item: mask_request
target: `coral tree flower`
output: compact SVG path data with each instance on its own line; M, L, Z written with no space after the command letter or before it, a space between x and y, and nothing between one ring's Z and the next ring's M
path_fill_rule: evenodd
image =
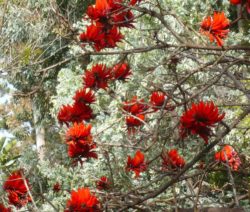
M163 161L162 162L163 169L166 170L172 169L183 168L185 164L185 160L179 155L177 150L176 149L172 149L169 151L163 151L162 155L161 156Z
M227 164L235 171L237 171L241 163L241 161L237 153L232 146L228 145L225 145L222 149L222 150L216 153L215 154L215 160L218 161L225 163L229 163Z
M223 46L223 39L226 38L229 32L229 28L228 30L229 25L229 21L226 17L224 13L225 12L214 12L213 18L212 16L210 16L206 17L202 22L200 32L209 37L210 41L212 42L216 41L217 45L219 46Z
M66 208L64 211L65 212L96 212L101 211L99 207L99 202L97 198L92 194L91 194L89 189L87 188L80 188L76 191L72 191L71 194L71 199L67 201Z
M125 81L132 73L130 68L128 64L126 63L118 63L120 64L116 64L113 68L112 70L112 74L114 78L114 79L119 80Z
M30 197L28 193L28 190L30 186L28 180L22 177L22 170L19 170L14 172L8 177L3 186L3 188L8 194L9 204L16 206L18 208L20 208L24 206L29 202L31 201ZM25 180L28 187L28 189L26 186L24 180Z
M91 133L91 125L85 125L82 123L74 123L72 127L69 128L66 134L66 141L68 145L68 153L69 157L74 158L76 162L77 161L82 161L82 158L93 158L97 159L98 157L95 151L93 150L96 148L96 144L93 141Z
M75 96L73 98L76 103L91 104L95 102L95 96L93 91L89 89L85 89L87 88L76 91Z
M131 158L131 156L128 156L126 170L129 171L134 171L134 172L136 176L136 178L140 176L140 173L146 171L147 167L147 165L144 158L144 154L142 152L138 151L137 151L134 157L135 158Z
M128 133L134 133L136 128L136 127L143 125L143 121L145 120L145 116L144 114L147 109L148 111L148 107L144 102L144 100L139 100L138 101L137 96L134 96L131 101L124 102L123 105L123 110L127 111L125 112L132 114L126 116L126 124L128 129Z
M11 208L7 208L2 204L0 202L0 212L11 212Z
M104 26L100 24L91 24L91 25L87 27L86 32L81 33L79 38L81 42L86 43L90 43L95 49L98 52L105 48L112 48L116 47L118 42L119 42L123 39L123 35L120 33L119 29L115 26L114 26L108 30L106 30Z
M218 109L214 104L213 102L209 102L205 103L202 101L196 104L193 103L191 108L189 109L181 116L180 121L180 133L182 138L186 137L190 134L194 134L198 135L202 138L203 138L206 144L208 143L208 138L211 134L211 127L213 127L224 118L225 114L219 114Z
M230 0L230 3L235 5L240 4L241 4L241 0Z
M97 182L96 180L96 185L98 190L108 190L110 188L110 184L111 184L106 176L102 176Z
M124 1L120 0L96 0L95 4L88 7L86 12L87 16L91 21L92 24L87 27L85 32L80 34L80 41L84 43L89 43L94 47L97 52L105 48L112 48L116 47L118 42L119 42L124 38L119 29L122 27L133 27L134 16L130 9L122 5Z
M152 92L152 93L150 97L150 104L151 104L153 109L156 111L160 109L164 104L166 100L167 102L168 96L164 92L160 91L156 91ZM173 110L173 107L168 104L169 103L166 103L164 109L167 110Z
M61 187L60 182L59 184L58 182L54 184L53 187L53 191L57 193L61 190Z
M79 102L76 102L72 105L74 106L68 105L63 105L60 110L57 117L59 122L59 123L63 124L64 122L68 127L69 125L69 123L78 122L78 123L83 121L83 120L87 121L92 118L93 118L93 112L91 108L87 105L83 103Z
M95 21L101 24L105 27L106 30L113 27L113 26L124 27L133 27L132 23L133 21L134 16L132 12L127 8L122 5L124 1L120 0L96 0L96 4L94 5L89 6L86 13L89 18L93 21Z
M108 86L108 80L111 79L110 69L109 69L103 64L96 64L90 70L86 70L84 75L83 77L83 81L84 85L86 88L99 89L103 89L105 90Z

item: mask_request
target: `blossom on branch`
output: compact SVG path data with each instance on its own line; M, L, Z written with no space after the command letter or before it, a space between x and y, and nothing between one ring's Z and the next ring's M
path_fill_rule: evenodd
M136 178L140 176L140 173L146 171L147 167L147 165L144 158L144 154L140 151L137 151L134 157L135 158L131 158L131 156L128 156L126 170L129 171L133 171L135 173L136 177Z
M126 63L120 63L118 64L117 64L113 67L111 71L114 78L114 79L123 81L127 81L126 80L132 73L130 68L128 64Z
M11 212L11 208L7 208L2 204L0 202L0 212Z
M108 86L108 80L112 79L111 78L110 69L107 68L106 65L102 64L95 64L90 70L86 70L83 77L83 83L85 87L86 88L99 89L103 89L105 90Z
M69 142L73 141L75 142L79 142L85 144L92 143L93 139L92 140L91 130L92 126L89 124L90 125L86 125L82 123L76 124L78 123L74 123L72 127L69 128L66 134L66 141Z
M61 188L60 182L59 184L58 182L54 184L53 187L53 191L57 193L58 192L62 189Z
M209 37L210 41L212 42L216 42L218 46L223 46L223 38L224 40L227 36L229 32L229 28L228 30L229 25L229 21L226 17L224 13L225 12L214 12L214 14L213 16L209 16L204 19L201 24L201 30L200 28L201 33Z
M143 99L139 100L138 101L137 96L134 96L131 100L123 103L123 111L124 109L128 113L126 116L126 123L129 135L130 134L134 134L137 127L142 126L145 119L145 114L144 116L145 111L147 111L149 107L145 103ZM130 113L132 115L129 115Z
M16 206L18 208L20 208L24 206L29 202L31 201L31 199L28 193L28 190L30 187L28 180L24 178L22 174L22 170L18 170L18 171L13 172L7 179L4 183L3 188L8 194L9 204Z
M74 159L75 162L80 161L78 162L82 162L82 158L87 158L85 159L93 158L97 159L98 157L95 151L94 150L96 149L96 145L92 138L91 132L91 125L85 125L82 123L77 124L76 122L72 127L68 129L66 136L66 140L68 147L68 153L69 157Z
M206 144L208 143L208 138L211 134L211 127L213 127L224 118L225 114L219 114L218 109L219 108L215 106L213 102L209 102L205 103L202 101L196 104L193 103L191 108L186 111L181 117L180 120L180 133L182 140L190 134L194 134L198 135L202 138L203 138Z
M185 164L185 160L179 155L177 150L176 149L172 149L169 151L164 150L161 156L161 157L163 161L162 162L163 169L166 170L172 169L183 168Z
M90 104L95 102L95 96L93 91L89 89L89 90L85 88L86 89L83 89L76 91L75 96L73 98L76 103Z
M110 184L111 184L106 176L102 176L97 182L96 180L96 185L98 190L108 190L110 188Z
M228 164L234 171L237 171L241 163L241 161L237 153L232 146L228 145L225 145L222 149L222 150L216 153L215 154L215 160L218 161Z
M241 4L242 0L230 0L230 3L235 5L240 4Z
M68 127L70 122L72 123L77 122L82 122L83 120L87 121L92 118L93 118L93 112L91 108L87 105L83 103L79 102L76 102L72 105L74 106L68 105L63 105L60 110L57 117L59 122L61 123L65 123Z
M65 212L96 212L101 211L99 207L99 202L97 198L92 194L88 188L80 188L76 191L72 191L71 194L71 199L67 201L66 208L64 211Z
M168 95L161 91L155 91L153 92L152 93L150 97L150 103L152 106L152 108L156 111L160 109L161 109L164 104L165 103L165 105L164 109L167 110L173 110L173 107L168 104ZM166 104L165 101L166 101L167 101Z

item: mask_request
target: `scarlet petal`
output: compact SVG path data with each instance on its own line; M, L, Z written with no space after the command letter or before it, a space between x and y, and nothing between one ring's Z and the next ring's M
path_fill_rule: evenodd
M136 173L136 178L140 176L140 173L146 171L147 167L147 165L145 161L144 154L142 152L138 151L137 151L134 157L135 158L130 158L132 157L128 156L126 170L129 171L134 171L135 175Z
M80 188L76 191L72 191L71 194L71 199L67 201L66 210L65 208L64 212L73 212L80 211L85 212L89 211L90 212L94 211L98 212L100 211L99 204L98 206L99 202L98 199L92 194L91 194L89 189L87 188Z
M229 26L229 21L226 17L224 13L225 12L218 13L220 12L214 12L214 13L213 17L209 16L204 19L201 25L201 29L200 30L204 35L208 36L211 42L216 42L218 46L223 46L223 39L226 38L229 32L228 28Z
M192 107L185 112L181 117L180 122L180 135L183 139L189 135L190 134L194 134L198 135L207 143L209 137L211 133L211 127L213 127L224 118L225 114L219 114L218 109L214 104L213 102L209 102L205 103L201 101L197 104L192 104Z

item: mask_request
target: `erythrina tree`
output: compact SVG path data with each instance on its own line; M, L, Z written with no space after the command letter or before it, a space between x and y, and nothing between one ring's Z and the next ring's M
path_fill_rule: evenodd
M247 149L244 145L244 137L249 138L249 126L250 96L248 90L249 73L247 68L250 63L248 52L250 48L248 38L243 41L234 38L235 32L234 25L239 21L247 21L249 1L229 1L220 5L216 3L202 6L190 0L186 4L181 1L141 0L97 0L88 5L80 21L73 25L65 16L63 12L55 11L57 16L71 33L79 32L77 36L71 36L72 42L68 47L70 58L65 60L70 63L71 59L90 57L87 66L83 68L82 64L77 64L61 69L57 77L57 92L50 101L55 105L51 112L57 121L57 129L61 136L60 149L52 145L44 151L57 160L49 158L31 165L30 161L36 161L35 157L25 154L20 158L18 170L10 169L3 179L3 201L0 206L4 211L21 210L80 212L109 211L162 211L190 207L195 210L220 204L229 207L242 205L249 208L249 204L245 199L249 196L245 186L248 182L249 171ZM242 13L234 20L229 19L231 8L238 6ZM78 72L70 71L77 68Z

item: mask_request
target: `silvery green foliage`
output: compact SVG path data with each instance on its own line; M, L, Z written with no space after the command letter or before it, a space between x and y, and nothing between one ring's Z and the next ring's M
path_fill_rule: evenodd
M9 4L11 5L8 5L8 12L5 16L6 23L2 30L3 35L9 38L12 43L17 42L29 40L31 42L36 40L37 44L42 42L43 38L48 36L49 32L48 33L49 27L50 25L47 23L45 19L43 21L39 22L36 21L32 22L32 19L36 20L38 15L33 11L18 7L13 4Z

